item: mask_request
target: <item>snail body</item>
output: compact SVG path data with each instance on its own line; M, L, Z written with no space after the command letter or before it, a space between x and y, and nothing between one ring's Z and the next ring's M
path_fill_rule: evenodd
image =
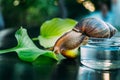
M83 33L79 33L74 31L70 31L66 33L58 39L54 47L55 54L56 53L60 53L64 50L69 50L74 49L74 48L79 46L79 45L83 40L86 36L84 35L81 34ZM69 46L69 47L68 48L68 46Z
M113 36L117 30L111 25L107 23L106 23L103 21L99 19L93 18L84 18L86 19L82 19L79 23L77 23L73 29L71 31L67 32L59 38L56 42L54 46L54 52L57 53L61 53L62 55L66 57L70 57L71 53L69 56L67 52L71 51L72 49L73 51L72 53L74 54L74 49L78 48L81 44L85 42L86 44L86 41L90 38L88 37L103 38L109 38Z
M70 59L72 58L76 58L78 54L78 48L74 49L68 50L63 50L61 54L66 57Z

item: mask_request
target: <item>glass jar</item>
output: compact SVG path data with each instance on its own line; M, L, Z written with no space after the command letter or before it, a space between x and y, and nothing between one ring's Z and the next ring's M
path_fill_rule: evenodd
M107 38L90 38L87 44L83 46L80 47L81 56L80 60L82 64L86 66L91 68L104 70L115 69L120 68L120 38L118 38L114 37L109 39Z

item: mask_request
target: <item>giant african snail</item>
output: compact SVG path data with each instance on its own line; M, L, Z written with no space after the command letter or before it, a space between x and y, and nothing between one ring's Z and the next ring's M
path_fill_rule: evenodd
M109 23L105 23L105 22L99 19L93 18L86 18L82 19L79 23L77 23L73 29L71 31L67 32L59 38L56 42L54 46L54 52L56 53L60 53L66 57L72 58L77 55L75 54L74 53L71 57L71 54L67 53L66 52L74 50L74 49L79 47L81 44L83 42L89 39L89 37L102 38L109 38L113 36L117 30L110 24Z

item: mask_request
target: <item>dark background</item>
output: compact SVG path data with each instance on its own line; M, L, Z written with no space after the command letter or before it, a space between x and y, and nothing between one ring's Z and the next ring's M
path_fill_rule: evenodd
M102 3L106 3L108 6L110 10L111 6L110 8L111 4L111 1L109 0L0 0L0 3L1 11L4 23L4 28L14 27L18 27L22 26L30 28L28 27L40 27L43 22L47 20L51 19L55 17L66 18L71 18L76 20L80 20L82 18L86 15L90 14L91 12L87 9L84 7L83 2L88 1L92 2L93 3L95 7L95 11L100 10L100 5L98 4Z

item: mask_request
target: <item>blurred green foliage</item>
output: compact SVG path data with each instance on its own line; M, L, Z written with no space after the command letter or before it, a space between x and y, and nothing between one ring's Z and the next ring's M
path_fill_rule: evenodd
M37 26L39 25L46 20L57 16L58 8L55 4L55 0L9 0L5 1L7 0L2 0L1 3L2 5L4 18L6 27L11 27L23 25L28 26Z
M49 19L51 19L55 17L65 18L68 17L66 18L71 18L76 20L80 20L84 15L88 15L90 12L81 4L76 1L78 0L0 0L0 3L2 7L2 11L4 19L5 25L5 27L13 27L26 26L30 27L39 26L45 21ZM98 11L99 8L98 3L101 2L108 3L106 4L110 5L110 1L108 0L90 0L95 6ZM88 0L84 0L86 1Z

